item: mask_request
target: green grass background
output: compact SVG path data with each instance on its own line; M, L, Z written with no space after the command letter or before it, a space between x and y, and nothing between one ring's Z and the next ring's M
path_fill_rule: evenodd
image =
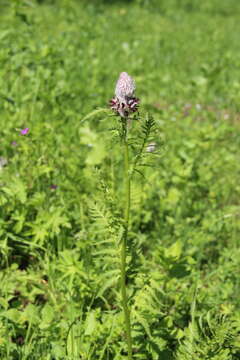
M106 106L114 91L115 83L121 71L127 71L136 81L141 113L151 112L159 130L160 156L156 158L153 168L144 170L145 178L137 175L133 187L129 263L129 293L131 297L134 345L134 359L157 360L237 360L240 356L240 310L239 306L240 250L239 236L240 224L240 183L240 134L240 44L240 2L232 0L210 1L170 0L106 1L82 0L34 1L0 0L0 157L8 162L0 171L0 249L1 253L0 292L0 359L58 360L62 359L121 360L126 358L122 315L119 307L115 255L102 240L109 237L122 205L122 158L119 146L110 138L108 129L118 120L98 113L85 121L80 121L91 111ZM109 209L112 200L106 197L105 182L111 190L111 196L117 197L118 207ZM26 127L30 129L28 136L20 136L20 130Z

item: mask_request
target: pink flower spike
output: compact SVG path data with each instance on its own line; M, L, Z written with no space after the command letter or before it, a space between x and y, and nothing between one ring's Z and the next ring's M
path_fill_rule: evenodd
M112 110L123 118L127 118L130 114L135 112L138 111L139 99L135 97L134 93L136 88L135 82L132 77L127 74L129 73L123 72L120 75L116 84L115 93L115 97L111 99L109 105Z
M29 128L24 128L24 129L20 131L21 135L27 135L29 131Z
M134 93L136 88L134 80L126 72L122 72L120 75L116 85L115 92L116 97L122 102L125 103L126 99L126 98L130 98L134 96Z

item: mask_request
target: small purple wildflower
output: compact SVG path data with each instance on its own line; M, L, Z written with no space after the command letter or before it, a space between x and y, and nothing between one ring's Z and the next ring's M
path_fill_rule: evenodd
M59 187L55 184L52 184L50 187L51 190L55 190Z
M16 141L12 141L11 145L15 147L18 146L17 142Z
M116 84L115 93L115 97L111 99L109 104L111 109L117 113L122 117L128 117L129 114L137 111L138 109L139 99L134 96L134 93L136 88L134 80L125 72L122 72L120 75L118 80Z
M27 135L29 131L29 128L24 128L24 129L20 131L21 135Z

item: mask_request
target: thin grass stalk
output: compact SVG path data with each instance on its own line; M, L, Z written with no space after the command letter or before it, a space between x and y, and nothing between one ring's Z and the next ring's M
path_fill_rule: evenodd
M126 251L128 234L129 220L131 201L131 182L129 164L129 156L128 133L128 129L127 120L126 118L122 120L123 122L123 135L124 157L124 164L125 186L125 198L124 221L124 229L122 241L121 246L121 285L122 305L124 314L125 328L128 350L128 360L132 360L132 343L131 330L130 311L128 305L128 299L126 285Z

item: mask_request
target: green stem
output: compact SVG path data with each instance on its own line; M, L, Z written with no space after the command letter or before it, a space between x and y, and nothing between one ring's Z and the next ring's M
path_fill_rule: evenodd
M122 303L124 315L126 336L127 340L128 352L128 360L132 360L132 342L131 331L130 312L128 306L128 300L126 288L126 251L128 232L130 209L131 181L129 171L129 154L128 147L127 130L128 132L127 125L127 120L125 119L123 126L124 134L124 141L123 139L124 147L124 164L125 186L125 201L124 224L124 230L121 247L121 287Z

